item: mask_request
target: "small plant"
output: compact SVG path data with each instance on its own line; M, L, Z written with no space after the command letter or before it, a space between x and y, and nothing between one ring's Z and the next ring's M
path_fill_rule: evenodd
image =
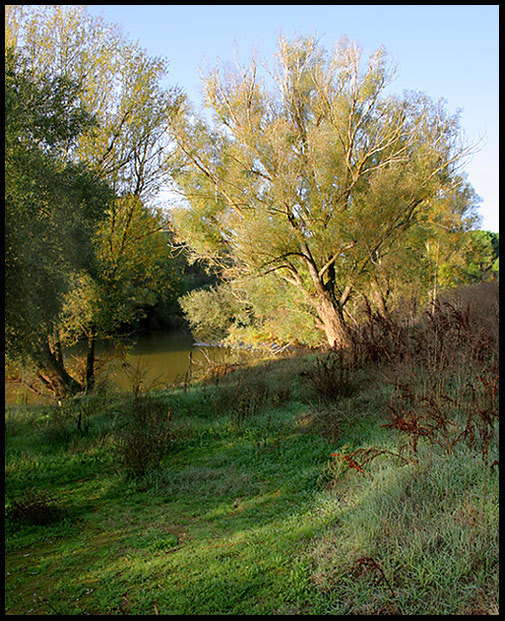
M36 422L35 426L40 433L43 440L52 446L65 446L76 436L76 429L70 415L70 408L67 402L63 401L62 405L49 405L45 410L45 415L41 420Z
M251 369L247 370L243 369L237 374L235 382L226 387L221 393L220 399L225 399L223 405L230 413L231 425L238 428L242 427L244 423L261 413L269 402L271 397L269 388L264 380L255 369Z
M390 455L399 459L404 463L409 463L407 459L398 454L388 450L372 447L367 449L359 448L351 453L347 454L347 447L344 447L340 452L336 452L331 454L332 461L330 461L327 469L326 478L333 482L344 472L348 470L353 470L365 476L370 476L368 472L365 470L365 466L378 456L383 455Z
M156 401L148 395L138 394L125 403L122 423L116 432L116 448L119 454L121 464L129 476L142 476L148 469L157 467L169 448L171 441L170 415L172 411L166 405Z
M362 576L369 576L374 586L380 586L384 585L387 589L389 593L388 601L386 605L374 611L377 614L402 614L400 608L393 603L397 596L379 561L373 557L368 556L358 558L354 564L353 573L353 578L358 578Z
M140 396L161 386L158 378L148 379L149 370L147 365L141 360L135 363L130 363L127 359L126 354L123 354L121 358L121 366L130 386L130 392L133 394L134 398L139 398Z
M313 388L319 397L325 401L333 401L337 399L349 397L356 393L358 386L356 378L353 374L354 365L345 359L344 352L340 349L334 349L324 356L316 359L315 366L304 373L309 380Z

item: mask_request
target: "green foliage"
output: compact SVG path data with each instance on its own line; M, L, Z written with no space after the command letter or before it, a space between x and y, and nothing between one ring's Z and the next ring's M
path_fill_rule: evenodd
M33 490L26 490L21 496L11 501L6 512L6 517L9 523L19 528L25 525L45 525L63 518L65 514L55 501L47 491Z
M42 340L51 334L61 308L63 297L69 286L68 274L77 266L85 266L92 223L102 215L107 195L107 188L96 180L89 170L70 161L67 154L84 130L90 127L90 118L78 100L75 84L51 75L35 75L27 67L23 59L8 48L6 52L6 157L5 161L6 193L5 234L6 238L6 333L8 350L14 353L29 353Z
M128 40L118 27L88 14L84 6L32 6L23 6L15 28L17 45L26 57L33 71L60 75L78 85L80 100L97 121L93 131L79 140L75 154L78 159L90 163L113 188L116 194L133 193L141 196L146 200L152 198L167 176L167 169L159 164L168 162L167 132L171 115L181 100L181 96L177 89L165 89L160 84L167 71L167 62L161 58L151 57L135 43Z
M242 306L228 286L223 284L206 289L199 289L188 292L180 301L181 307L186 316L195 335L199 340L209 342L220 341L227 335L232 325L238 321L244 314Z
M461 281L467 283L471 283L498 278L499 270L499 234L488 231L477 230L468 232L463 247L463 261L461 267Z
M111 202L105 216L97 226L92 242L94 251L92 268L86 272L75 273L73 287L66 299L62 317L62 336L68 341L76 340L83 335L98 336L112 334L121 326L135 320L145 307L152 305L170 289L171 284L161 266L169 254L167 239L164 229L166 223L161 213L150 210L136 196L126 196Z
M330 56L311 38L288 41L280 38L276 65L269 70L271 80L260 81L256 60L223 73L218 67L204 79L207 103L213 113L213 123L207 125L184 105L174 128L180 162L174 178L187 197L188 205L176 214L175 223L180 237L199 257L220 268L222 277L255 317L257 329L270 322L254 292L258 280L276 275L270 282L280 282L281 299L287 287L297 292L278 306L299 313L303 335L312 333L315 326L330 345L348 343L345 312L353 313L353 299L378 289L384 302L386 290L401 288L410 271L401 267L405 256L418 266L410 273L415 285L425 293L433 288L433 276L425 282L425 261L435 264L437 277L441 258L426 257L427 245L442 247L450 237L442 240L439 231L447 229L457 234L473 222L476 195L458 175L456 165L469 150L460 141L459 116L448 113L443 102L434 102L420 93L404 93L400 98L383 93L394 74L380 49L363 64L359 48L343 40ZM289 342L278 321L269 323L277 341Z
M137 477L143 475L150 468L156 468L170 447L171 434L170 423L170 409L164 404L157 401L147 394L138 394L132 399L125 402L121 417L116 432L115 446L121 467L127 476Z
M6 439L6 609L7 613L114 614L494 614L498 613L499 513L498 434L466 425L466 414L473 412L472 423L478 423L481 412L492 411L498 426L496 283L481 283L444 300L436 313L419 318L409 356L403 347L374 363L348 372L356 380L354 393L318 402L318 390L300 372L315 368L314 354L272 360L224 374L213 382L171 391L143 392L139 374L132 374L132 395L99 400L94 394L86 402L89 430L59 444L40 440L48 408L9 411ZM408 450L409 429L390 428L389 402L406 419L409 411L434 437L420 436L415 452ZM24 502L20 514L34 511L35 521L12 518L13 507L20 505L27 488L49 502ZM170 407L170 433L161 460L156 446ZM445 442L444 427L429 411L444 415L451 445ZM397 378L410 387L395 401ZM48 506L59 507L54 520L46 521ZM379 331L369 335L383 342ZM155 448L152 462L144 459Z
M6 48L7 154L6 162L7 316L8 349L12 353L30 355L52 391L63 397L67 390L93 386L93 342L97 337L114 333L118 328L139 319L144 310L174 291L164 267L170 257L166 218L152 203L161 185L168 179L170 154L168 131L171 119L182 98L178 91L160 86L167 67L165 60L150 57L137 45L129 42L117 28L87 15L84 7L6 6L7 38L16 49ZM90 341L85 384L78 383L66 373L61 346L83 337Z

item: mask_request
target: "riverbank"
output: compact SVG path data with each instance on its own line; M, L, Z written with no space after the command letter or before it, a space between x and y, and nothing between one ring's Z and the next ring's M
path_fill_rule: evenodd
M439 399L431 402L438 407L439 425L428 435L429 411L425 406L433 370L424 377L402 360L396 369L413 390L423 388L415 405L419 416L406 427L409 394L399 394L392 365L350 362L332 354L291 357L239 368L219 367L206 382L145 393L139 385L129 396L92 395L57 408L15 408L6 414L6 614L498 614L498 485L497 406L489 368L485 387L472 373L476 401L458 418L450 402L455 377L464 371L453 365L451 377L436 376ZM475 417L485 403L496 412L489 427Z
M174 330L165 332L152 332L125 336L116 340L110 339L96 342L96 350L97 384L107 390L130 390L133 375L142 376L146 386L164 388L180 384L192 378L197 378L213 365L242 363L257 356L257 352L244 348L230 348L224 344L195 342L189 330ZM34 393L25 386L30 383L30 374L20 370L16 382L5 382L5 402L10 405L20 404L50 404L54 399L50 394L46 396ZM87 342L81 342L64 349L65 359L71 373L77 378L82 372L87 351Z

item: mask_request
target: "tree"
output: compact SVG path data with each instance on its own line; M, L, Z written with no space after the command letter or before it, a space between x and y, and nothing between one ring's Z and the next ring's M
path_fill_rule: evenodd
M128 40L117 26L106 22L102 18L90 16L84 6L32 5L24 8L21 17L16 7L7 7L11 39L16 39L32 70L64 76L78 85L79 99L96 121L93 131L81 136L73 155L80 161L89 162L113 188L116 194L135 194L148 203L170 176L169 160L170 146L168 131L173 114L183 98L179 89L164 87L162 83L167 73L168 63L164 58L151 56L137 44Z
M94 121L88 128L60 146L61 159L74 168L92 171L95 179L111 189L101 218L95 218L87 236L87 243L79 248L79 260L75 264L62 246L55 251L60 261L64 255L66 291L64 302L58 296L58 305L52 312L52 335L49 350L57 355L63 368L63 345L76 337L76 327L80 325L89 342L86 378L81 388L91 388L94 382L94 347L96 338L109 333L123 322L134 320L141 306L152 303L156 288L162 290L161 275L155 266L163 253L165 259L170 252L161 229L165 226L154 204L157 192L170 175L170 148L168 129L173 115L182 98L179 90L166 88L161 84L168 68L165 60L149 56L136 44L129 42L116 27L87 14L84 7L47 6L6 6L6 35L24 57L32 76L51 75L56 80L74 85L74 99ZM51 117L67 124L67 110L63 104L59 115ZM56 200L51 207L53 213L67 217ZM28 168L27 173L33 183L33 171ZM46 255L50 263L56 265L57 261ZM64 306L63 316L57 315ZM154 274L159 281L154 286Z
M142 316L146 307L151 306L171 288L172 284L166 277L164 262L169 254L166 228L167 224L166 217L161 213L146 209L139 197L130 194L110 201L105 217L97 226L92 241L94 255L93 268L74 273L73 285L67 296L61 313L59 335L60 341L70 344L85 336L88 342L88 348L84 386L88 390L93 388L95 380L94 368L96 340L116 334L120 328Z
M475 209L480 199L462 175L453 175L451 184L446 184L431 201L429 212L422 213L412 225L405 231L401 244L384 256L379 252L374 261L371 283L371 293L376 296L377 311L384 316L388 315L390 309L397 309L410 301L414 309L429 301L435 308L439 291L456 286L460 281L458 275L462 249L465 244L465 238L479 221Z
M478 230L468 232L462 245L462 254L459 277L460 281L466 283L472 283L484 280L492 280L498 278L499 272L499 234L488 231Z
M59 350L51 347L51 341L69 282L69 272L84 264L93 226L103 213L107 198L107 188L86 167L68 161L64 154L91 125L92 119L78 100L76 85L65 78L43 74L35 77L21 58L9 47L6 52L5 92L6 96L5 139L5 212L6 348L11 357L30 358L37 362L39 376L57 395L78 387L63 367Z
M246 69L240 65L224 74L217 68L205 78L206 102L215 116L213 129L188 110L181 117L175 135L181 155L181 167L176 179L187 200L187 207L180 210L177 224L180 235L198 256L220 265L225 280L271 274L299 290L311 307L330 347L349 342L345 308L354 293L369 286L376 273L378 259L391 255L404 244L407 230L433 213L437 196L454 183L457 166L466 151L460 140L459 115L448 115L443 102L435 103L421 93L384 96L393 75L383 50L373 53L362 70L361 53L357 46L342 40L329 58L313 38L288 41L280 38L276 69L269 73L270 85L258 79L255 59Z

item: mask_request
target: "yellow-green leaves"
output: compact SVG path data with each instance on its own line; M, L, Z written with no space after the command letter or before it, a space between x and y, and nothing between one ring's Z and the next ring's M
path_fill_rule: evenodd
M350 308L354 294L370 293L383 278L386 256L398 256L408 243L406 234L423 215L430 217L441 211L452 213L452 225L457 228L473 204L469 194L456 210L450 201L434 202L437 195L454 182L455 169L466 150L460 139L458 115L450 115L441 102L434 103L427 97L414 92L392 97L385 92L395 74L382 47L365 60L358 46L342 39L329 55L313 37L292 40L280 39L274 66L269 68L253 59L247 67L237 63L233 70L215 69L204 78L208 105L214 113L214 123L208 127L192 115L182 119L175 133L184 172L175 178L189 203L177 230L195 254L221 265L232 287L235 273L252 277L272 275L300 289L317 312L327 315L319 319L335 333L327 336L331 344L342 326L344 307Z
M153 197L167 176L167 168L164 161L169 144L167 133L174 111L182 99L179 90L163 88L161 82L167 71L167 62L161 58L151 57L136 44L129 41L115 25L107 23L101 18L91 17L82 6L32 6L24 12L24 21L16 28L19 35L16 39L19 51L23 53L32 69L38 73L45 71L71 80L78 85L80 101L96 120L93 132L81 137L75 157L92 167L119 192L135 193L147 200Z

